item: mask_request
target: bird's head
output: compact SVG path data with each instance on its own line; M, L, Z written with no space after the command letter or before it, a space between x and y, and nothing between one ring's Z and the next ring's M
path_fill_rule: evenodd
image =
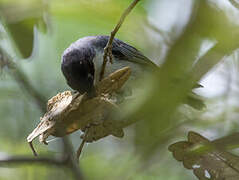
M94 75L95 71L93 61L93 59L95 55L94 51L88 48L84 48L78 49L69 48L63 53L62 60L61 69L66 79L68 84L71 88L80 92L81 93L87 92L89 93L93 90L94 86Z

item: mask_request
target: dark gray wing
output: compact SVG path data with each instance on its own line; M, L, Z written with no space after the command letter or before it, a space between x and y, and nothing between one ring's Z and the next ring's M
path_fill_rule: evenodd
M150 59L145 56L139 51L135 48L129 45L118 39L114 39L113 44L112 52L114 56L121 56L122 59L136 63L137 63L153 67L153 68L157 67L157 65L153 63Z
M135 48L127 44L120 40L115 38L112 44L112 52L113 56L119 59L123 59L124 60L129 61L140 64L149 66L155 68L159 67ZM110 36L96 36L96 41L93 42L95 46L100 47L103 49L106 45L108 41L109 37Z

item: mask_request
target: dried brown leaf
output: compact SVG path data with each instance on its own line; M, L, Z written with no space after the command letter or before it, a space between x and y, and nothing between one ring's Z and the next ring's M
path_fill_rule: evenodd
M184 167L188 169L192 169L194 173L199 180L239 180L239 157L228 152L220 149L216 148L213 143L204 137L197 133L193 132L188 132L188 141L183 141L175 143L169 146L169 151L172 152L175 159L183 162Z
M65 135L69 134L80 129L80 130L85 131L85 129L89 129L86 137L86 142L92 142L109 135L113 135L117 137L123 137L123 129L116 125L116 123L112 120L111 115L115 112L119 112L119 107L115 104L111 98L111 94L116 91L120 89L128 79L130 75L130 68L125 67L111 74L96 85L96 90L97 96L92 98L88 98L86 93L82 95L78 93L73 93L70 91L66 91L58 94L49 100L47 106L47 111L43 117L42 116L41 121L39 124L27 138L27 140L30 144L34 139L39 136L40 142L46 143L46 139L51 135L61 137Z

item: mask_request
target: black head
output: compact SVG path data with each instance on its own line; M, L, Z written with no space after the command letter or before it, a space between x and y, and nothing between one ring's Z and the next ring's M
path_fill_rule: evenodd
M89 48L74 49L68 48L65 52L62 57L62 60L61 69L67 81L67 83L71 88L80 92L81 93L87 92L90 93L93 91L94 87L94 72L95 72L94 68L93 59L95 55L95 51Z

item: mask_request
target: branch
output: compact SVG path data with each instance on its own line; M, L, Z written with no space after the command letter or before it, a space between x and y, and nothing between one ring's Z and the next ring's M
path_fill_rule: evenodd
M82 180L84 179L82 174L80 171L76 162L72 157L73 157L71 151L72 148L69 149L69 147L71 147L69 143L66 144L66 138L63 139L64 147L65 148L67 154L63 156L61 157L63 158L58 158L40 157L36 158L30 157L16 156L8 157L4 159L0 159L0 167L12 165L34 164L38 164L53 165L59 167L66 167L70 169L74 175L76 180Z
M120 28L124 21L127 16L137 4L140 0L134 0L130 5L123 13L120 18L120 19L115 27L113 31L112 31L106 46L104 49L103 60L103 62L100 74L100 82L103 79L104 75L105 68L107 61L107 57L111 63L111 64L113 63L112 61L113 57L112 52L112 46L113 40L116 34Z
M77 151L77 158L79 161L80 157L81 154L86 141L86 138L88 134L88 128L87 128L82 138L82 141Z
M32 157L21 157L23 156L9 157L4 159L0 159L0 167L1 165L22 164L29 163L44 164L60 166L64 166L70 168L75 177L76 180L80 180L84 178L78 166L76 158L74 155L72 147L66 138L63 138L63 144L64 152L65 152L62 156L62 158L56 159L57 158L39 157L38 158ZM11 74L15 80L19 85L23 89L30 95L43 113L45 113L46 109L46 104L47 100L31 85L26 76L17 66L13 61L10 56L5 53L1 48L0 51L0 67L7 66L11 73ZM30 142L31 149L32 149L35 156L37 155L37 154L33 147L31 143Z
M43 164L59 166L66 166L67 159L60 159L45 157L38 157L38 158L19 156L11 156L6 158L0 159L0 167L4 166L20 164L20 165L25 164Z
M38 92L30 83L27 77L24 73L25 72L21 71L13 61L9 55L1 49L0 50L0 61L1 67L6 66L7 66L11 73L11 74L20 87L24 90L31 96L34 101L38 106L40 110L44 113L46 110L46 105L47 99Z
M76 157L73 152L73 149L69 141L65 136L63 139L63 146L64 152L61 157L57 158L43 157L31 157L17 156L13 156L1 159L0 160L0 167L12 165L34 164L39 164L52 165L60 167L66 167L70 169L75 177L76 180L82 180L84 179L82 174L78 166L77 162Z
M77 158L73 150L72 146L69 141L67 137L63 137L63 142L64 154L66 154L69 159L68 166L70 169L71 167L72 172L75 177L76 180L83 180L84 178L80 170L78 163Z

